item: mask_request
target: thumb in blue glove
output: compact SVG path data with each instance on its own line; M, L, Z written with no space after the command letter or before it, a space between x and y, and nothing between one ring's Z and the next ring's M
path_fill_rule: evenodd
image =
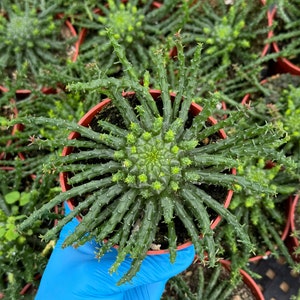
M127 272L130 268L132 260L129 256L124 260L116 272L111 274L109 270L115 261L117 256L117 249L112 248L98 260L95 255L100 245L95 242L91 241L77 248L72 247L62 248L62 244L67 236L73 232L79 221L74 219L65 225L60 234L59 239L52 253L43 275L37 295L35 300L83 300L87 299L124 300L156 300L160 299L168 279L176 275L187 268L193 261L195 254L194 246L191 245L186 248L177 251L176 261L171 264L169 253L154 255L148 255L143 261L139 271L132 280L121 285L116 284ZM68 212L68 207L66 204L66 209Z

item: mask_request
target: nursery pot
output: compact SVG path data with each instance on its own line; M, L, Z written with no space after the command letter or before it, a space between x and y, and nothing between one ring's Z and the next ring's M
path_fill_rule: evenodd
M293 75L300 75L300 67L294 64L288 59L281 57L280 56L277 60L276 72L281 73L289 73ZM273 26L274 22L275 22L276 14L277 9L275 5L270 9L268 11L268 25L269 27ZM271 44L271 48L273 52L278 53L280 52L280 48L277 42L272 42ZM273 30L270 30L268 34L268 38L270 38L274 36L274 34Z
M245 271L241 269L240 268L240 273L242 277L243 281L243 282L251 291L254 297L258 300L263 300L265 299L260 288L259 287L252 277ZM220 262L227 270L231 270L230 269L231 262L227 260L221 260Z
M99 104L95 106L84 115L78 123L83 126L88 127L90 123L99 112L111 102L111 99L107 98L102 100ZM68 183L69 172L60 172L60 183L63 193L71 188ZM195 116L202 111L202 107L198 104L192 103L190 110L191 114ZM233 194L233 190L228 190L223 205L226 209L229 205ZM152 255L168 253L169 252L168 248L163 250L149 250L146 254ZM157 100L161 94L161 90L149 90L150 93L154 100ZM62 156L66 156L73 152L73 147L67 146L62 150ZM217 216L211 223L211 228L214 229L218 225L221 220L221 216ZM71 139L76 139L80 137L80 134L76 132L71 132L68 138ZM177 251L191 245L193 242L189 241L177 247ZM218 133L221 139L226 139L226 134L224 130L220 129ZM135 95L135 92L123 92L122 97L129 97ZM74 207L73 199L68 199L67 204L72 211ZM209 117L208 120L211 124L216 124L217 120L213 117ZM171 93L171 99L175 98L176 94ZM232 168L231 173L235 175L236 170ZM81 221L81 217L77 216L77 220Z
M296 220L298 220L299 224L300 216L299 212L297 212L297 208L300 204L299 199L299 194L298 194L293 197L290 197L289 202L289 219L291 234L288 238L287 243L290 251L293 256L294 259L298 262L300 262L300 255L294 255L295 248L299 248L300 243L298 238L293 235L296 231L299 231L299 225Z

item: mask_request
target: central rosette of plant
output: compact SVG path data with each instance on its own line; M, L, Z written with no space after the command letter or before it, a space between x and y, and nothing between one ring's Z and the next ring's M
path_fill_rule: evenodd
M8 42L14 43L16 46L20 46L29 42L33 37L38 27L38 19L32 17L15 15L10 18L10 20L7 25L7 36Z
M119 40L120 38L128 43L132 43L134 41L134 37L141 37L144 35L141 29L142 23L144 19L144 16L139 14L137 7L129 3L125 4L121 3L117 6L114 1L108 1L109 9L109 14L105 16L99 16L97 20L111 30L113 34L115 39ZM100 35L106 35L106 29L104 29L99 32Z
M184 154L187 149L193 148L197 145L197 141L191 141L187 143L182 143L177 144L175 134L171 129L164 132L158 129L162 126L160 117L155 124L152 131L147 131L141 132L137 129L136 124L131 125L133 129L126 137L126 146L123 150L115 151L115 158L122 163L122 169L117 172L114 177L115 182L121 180L131 187L141 189L141 195L145 198L160 194L165 191L170 192L179 190L179 183L182 177L182 173L185 168L191 164L191 160Z
M5 44L14 48L14 52L19 52L27 48L41 47L44 49L51 48L47 40L41 41L41 37L45 38L53 33L56 28L54 21L52 16L47 16L42 19L44 20L39 20L39 12L33 9L22 11L20 7L13 5L12 12L7 19L0 16L0 33L3 32L3 37L1 41L4 41Z

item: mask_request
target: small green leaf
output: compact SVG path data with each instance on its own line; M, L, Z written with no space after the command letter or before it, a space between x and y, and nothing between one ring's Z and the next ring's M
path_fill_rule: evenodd
M14 224L8 224L7 226L8 230L6 231L5 236L6 240L11 241L16 240L19 236L19 235Z
M4 196L5 200L7 204L12 204L16 202L20 199L20 193L17 191L13 191L9 193Z
M30 194L26 192L22 192L19 200L20 206L23 206L27 204L28 202L29 204L30 198Z

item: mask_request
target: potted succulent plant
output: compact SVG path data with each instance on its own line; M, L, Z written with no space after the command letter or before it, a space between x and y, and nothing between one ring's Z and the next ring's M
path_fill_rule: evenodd
M106 120L94 118L89 127L59 119L33 118L25 124L40 123L59 126L71 130L73 139L66 143L74 148L65 150L66 155L53 160L50 169L55 165L55 170L63 171L63 178L67 174L67 190L55 197L21 224L20 230L27 228L47 211L56 205L73 198L73 204L71 212L43 237L47 240L52 239L63 226L75 217L81 217L81 221L73 233L65 241L63 246L79 245L89 240L94 239L103 245L96 255L100 258L111 246L118 245L118 256L110 271L115 271L128 254L134 259L131 268L120 282L126 282L134 276L155 240L158 227L166 227L167 245L171 260L175 260L180 228L187 233L183 243L188 239L193 243L199 256L203 260L208 257L211 265L215 264L217 252L210 215L215 215L232 224L245 247L250 248L248 236L243 227L231 213L217 199L224 191L243 188L272 194L273 190L238 175L232 174L231 170L237 167L245 155L266 153L280 157L273 150L273 141L281 138L282 132L276 132L268 125L243 130L242 135L237 133L230 138L219 138L220 130L231 126L244 115L242 111L234 113L229 117L218 122L209 117L215 110L219 100L217 92L211 99L203 102L203 108L194 109L193 100L197 92L196 83L201 47L195 52L190 69L185 68L185 59L180 41L176 41L179 50L178 57L181 63L177 94L170 94L164 67L164 51L157 51L155 58L156 74L160 80L160 91L155 97L160 98L155 101L149 89L149 72L145 73L142 86L131 64L127 59L121 46L117 42L112 32L107 32L116 53L127 75L119 79L99 73L100 78L86 83L69 84L69 90L83 90L107 95L109 99L104 100L107 107L111 101L113 115L105 111Z
M252 60L259 56L264 46L263 44L256 46L254 40L261 41L263 40L257 37L262 37L267 33L266 28L259 28L265 21L265 15L266 9L259 4L259 0L252 3L247 3L242 0L236 1L203 1L198 5L198 9L193 11L189 20L182 28L183 41L189 47L185 50L189 53L193 51L193 43L198 42L203 43L203 59L206 64L204 71L209 73L211 66L220 67L224 72L232 63L243 65L243 60ZM256 18L254 22L246 22L250 14L256 14ZM199 18L199 12L201 13Z
M281 244L280 251L285 253L285 257L293 267L294 264L286 248L279 239L284 240L288 238L290 222L288 216L289 199L293 197L294 193L298 190L299 180L299 135L298 131L299 115L299 105L298 101L299 87L300 82L299 77L289 74L278 74L268 78L262 82L262 91L253 96L249 94L244 97L242 104L248 106L250 111L254 113L256 123L261 124L267 120L286 130L288 134L288 141L278 149L283 152L295 162L291 172L285 172L289 169L284 165L280 168L276 162L266 161L262 162L263 172L276 175L268 184L274 184L278 190L278 195L272 201L278 208L272 209L273 213L281 211L282 224L282 228L274 231L273 240L273 245ZM263 178L268 178L267 174ZM258 201L263 202L263 198ZM277 221L273 224L279 224ZM256 223L261 225L261 222Z
M267 35L268 30L265 25L266 21L265 16L267 9L257 1L247 3L243 0L235 1L207 1L195 2L190 12L188 20L183 26L180 31L185 47L185 52L188 57L194 52L197 43L201 43L203 48L202 52L201 75L198 80L202 82L202 92L208 92L214 89L225 93L228 98L228 108L231 101L239 102L244 95L240 92L250 91L256 88L260 80L268 70L267 65L270 60L269 53L269 46L263 42ZM176 53L175 47L173 47L171 53ZM252 19L252 22L248 22L248 19ZM255 14L255 19L252 18Z
M37 87L38 83L38 79L44 66L48 64L54 64L59 67L66 64L67 60L74 61L77 59L80 42L75 43L77 34L75 29L69 20L65 20L64 15L59 12L56 5L47 4L37 1L26 1L13 3L12 5L10 1L1 1L0 28L0 32L1 72L3 75L0 84L4 85L6 81L14 80L19 76L21 72L26 73L24 79L30 80L30 89L19 89L16 94L30 94L30 90ZM47 93L50 88L42 87L42 91ZM1 88L7 90L6 86ZM71 43L76 44L71 47Z
M137 72L143 73L145 69L149 69L150 54L149 49L165 41L167 36L174 34L180 29L189 16L189 1L151 1L143 2L137 1L109 0L103 3L98 3L90 13L90 17L83 20L75 21L75 24L81 27L85 36L84 42L81 47L81 56L85 63L96 63L101 68L115 74L121 71L121 66L118 62L118 58L115 54L106 33L107 27L111 30L118 41L126 50L126 54L135 68Z

